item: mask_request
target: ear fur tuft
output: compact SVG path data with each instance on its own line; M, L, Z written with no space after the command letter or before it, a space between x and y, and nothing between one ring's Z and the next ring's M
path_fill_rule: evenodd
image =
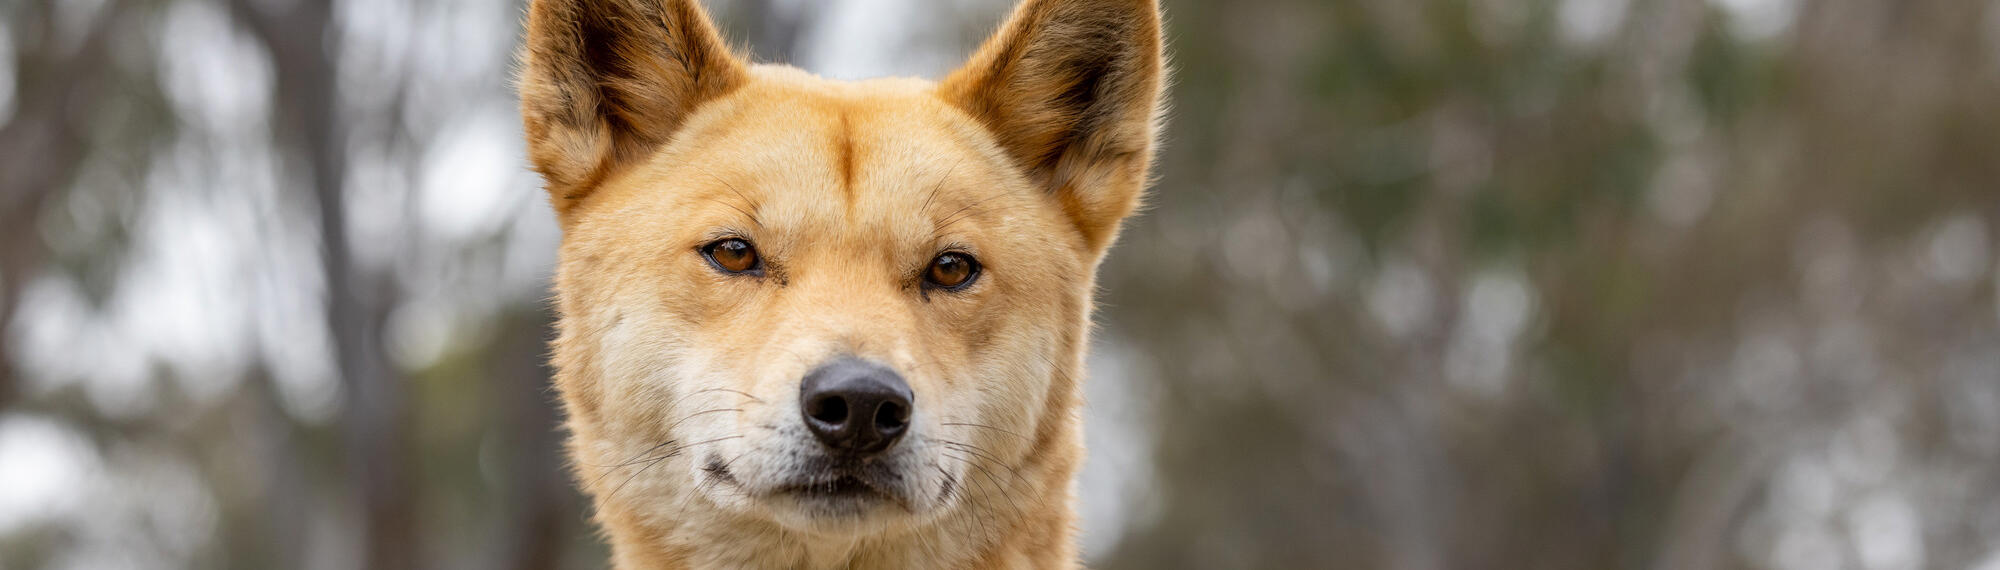
M529 156L536 170L544 176L554 209L563 217L604 177L664 144L701 103L720 97L746 81L748 67L730 51L696 0L534 0L529 8L518 85Z

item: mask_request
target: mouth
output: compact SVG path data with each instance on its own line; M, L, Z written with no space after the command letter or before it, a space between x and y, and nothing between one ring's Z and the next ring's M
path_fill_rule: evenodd
M817 514L837 516L854 516L879 507L893 505L906 512L915 512L899 492L893 476L878 469L836 468L805 475L777 487L771 495L791 501Z
M778 493L790 495L810 500L831 501L848 501L889 498L889 494L860 478L852 475L841 474L823 481L800 481L779 488Z
M914 508L900 490L901 479L895 470L873 463L852 464L838 463L824 463L797 472L780 483L752 493L766 500L781 504L789 504L807 513L821 517L852 517L864 515L879 508L892 505L906 512L914 512ZM749 490L727 464L712 458L701 469L717 484Z

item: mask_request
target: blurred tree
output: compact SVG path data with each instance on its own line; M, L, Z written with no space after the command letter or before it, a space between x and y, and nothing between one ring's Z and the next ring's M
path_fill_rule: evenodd
M1849 559L1869 568L1970 564L1989 553L1939 537L1995 533L1992 518L1897 514L2000 501L1995 479L1953 488L1823 473L1867 426L1888 424L1887 448L1923 449L1874 459L1911 482L1973 464L1992 474L1992 452L1949 444L1934 402L1995 397L1991 290L1926 279L1908 251L1962 246L1974 283L1986 285L2000 111L1997 95L1991 7L1969 2L1368 2L1171 2L1179 75L1169 148L1153 211L1130 231L1106 269L1109 332L1140 348L1158 404L1158 517L1125 540L1105 567L1658 568L1832 568ZM1788 477L1824 477L1875 502L1834 499L1801 517L1779 500L1798 490ZM1923 363L1958 358L1957 372ZM1815 295L1855 299L1829 307Z
M326 309L338 375L346 398L342 411L346 471L363 512L363 567L392 570L419 567L410 458L406 382L385 353L384 328L390 310L396 306L398 290L387 275L356 261L353 251L344 174L348 171L348 139L338 100L338 32L331 0L292 0L282 3L230 0L231 13L267 48L276 70L275 110L276 141L295 151L317 211L321 265L326 281Z
M1103 269L1103 371L1092 382L1138 401L1095 404L1140 410L1094 453L1138 458L1110 479L1139 491L1120 518L1125 527L1091 528L1101 568L1997 568L2000 555L2000 332L1994 239L2000 171L2000 6L1959 0L1167 0L1177 73L1172 120L1151 209L1131 226ZM469 0L21 0L0 2L0 47L8 57L0 136L0 466L23 450L58 481L68 496L19 498L0 487L0 567L489 568L602 567L603 553L564 471L543 361L548 322L544 280L555 231L520 152L506 75L520 6ZM1008 1L831 3L717 0L720 19L760 61L810 61L851 36L893 33L854 22L912 22L895 62L955 60L989 30ZM197 300L139 296L192 273ZM189 45L190 32L242 38Z
M90 149L85 133L89 114L116 80L110 62L110 45L118 29L133 25L124 2L114 2L89 21L81 37L73 40L60 33L55 6L30 4L9 7L8 37L29 39L14 46L12 112L0 126L0 326L10 322L23 288L43 259L36 219L48 202L71 180ZM9 360L0 357L0 408L4 408L20 380ZM0 334L0 354L5 354L6 338Z

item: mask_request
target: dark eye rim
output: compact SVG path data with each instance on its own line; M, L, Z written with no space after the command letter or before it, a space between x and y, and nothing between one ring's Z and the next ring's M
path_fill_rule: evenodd
M710 241L698 247L698 252L713 269L726 275L738 275L761 276L765 274L766 261L754 243L747 239L739 236L727 236ZM747 269L739 271L729 269L721 264L714 256L716 249L729 242L741 242L750 248L751 253L755 260L753 265Z
M926 289L950 292L956 292L964 290L978 282L983 274L984 265L972 253L960 250L946 250L935 255L925 267L922 273L922 284ZM932 280L930 276L931 268L935 266L938 260L948 256L954 256L962 259L967 263L969 268L967 278L958 284L947 286Z

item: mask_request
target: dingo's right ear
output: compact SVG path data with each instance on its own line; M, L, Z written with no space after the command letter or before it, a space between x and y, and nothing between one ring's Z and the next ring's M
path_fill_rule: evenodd
M518 84L529 157L546 182L553 207L566 221L568 212L606 175L650 153L667 140L699 104L725 94L746 80L747 66L731 53L696 0L534 0L529 9Z

